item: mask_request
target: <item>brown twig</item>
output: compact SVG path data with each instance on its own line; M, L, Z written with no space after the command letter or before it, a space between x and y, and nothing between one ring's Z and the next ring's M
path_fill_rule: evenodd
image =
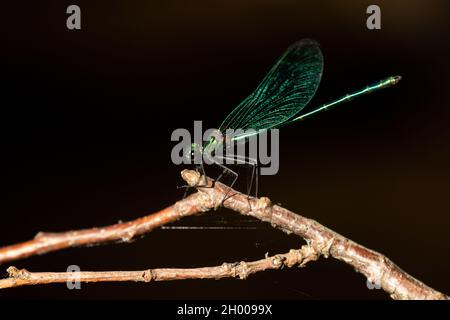
M326 257L331 256L352 266L356 271L365 275L369 281L378 285L395 299L450 299L446 295L431 288L408 274L383 255L358 244L327 228L315 221L301 216L279 206L272 204L268 198L250 198L234 190L229 191L228 187L220 183L213 183L211 179L205 178L209 187L197 187L198 192L157 213L127 223L123 223L106 227L52 234L41 233L33 240L0 249L0 263L20 258L73 246L92 244L117 240L128 241L137 235L142 234L162 225L186 216L210 210L221 205L225 194L232 195L223 203L225 207L245 215L249 215L271 224L289 233L293 233L305 239L316 257L322 256ZM184 180L193 187L197 186L201 178L197 172L185 169L182 174ZM17 281L16 277L10 277L5 281ZM179 269L156 269L160 270L181 270ZM16 269L11 269L14 276ZM90 279L91 273L86 275ZM33 273L23 272L28 275ZM196 270L206 270L202 268Z
M284 266L289 267L296 265L303 266L308 262L318 258L313 249L306 245L298 250L291 250L287 253L264 258L260 260L249 262L242 261L238 263L224 263L220 266L187 269L175 268L164 268L150 269L139 271L111 271L89 272L82 271L78 272L30 272L24 269L20 270L14 267L8 267L9 278L0 280L0 289L10 288L27 285L33 285L55 283L76 282L122 282L126 281L137 282L168 281L174 280L234 278L245 279L252 274L262 271L273 269L279 269Z
M352 266L358 272L362 273L371 282L378 285L394 299L450 299L450 297L431 288L408 274L383 255L356 243L318 223L314 220L301 216L277 205L273 205L268 198L263 197L258 199L254 198L249 199L244 195L234 190L230 190L231 196L222 204L227 208L245 215L249 215L272 224L288 233L293 233L305 239L314 250L318 256L322 255L326 257L331 256ZM199 192L208 194L213 203L218 206L229 189L226 185L215 183L214 187L204 188L198 188ZM183 170L182 177L187 183L194 187L199 179L197 171ZM212 179L208 179L209 186L213 185Z
M98 244L117 241L122 242L129 242L135 237L151 231L161 226L177 220L185 216L193 215L204 212L209 210L208 200L203 193L195 193L171 206L164 209L156 213L145 216L132 221L120 223L103 227L57 233L39 232L32 240L0 248L0 264L11 261L42 254L71 247Z

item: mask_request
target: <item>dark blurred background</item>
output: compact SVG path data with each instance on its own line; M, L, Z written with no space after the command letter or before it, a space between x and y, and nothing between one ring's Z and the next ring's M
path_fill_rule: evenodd
M436 289L450 294L449 213L450 143L448 1L222 1L42 1L3 5L1 57L1 168L0 246L31 239L38 231L60 231L104 225L133 219L166 207L182 197L180 167L170 163L171 133L175 128L193 129L193 120L203 120L205 127L215 127L254 88L283 51L294 41L307 37L319 41L326 61L321 85L310 105L317 105L391 75L401 74L404 78L397 86L366 96L334 110L281 130L280 169L279 174L260 178L260 194L317 221L370 248L383 253L409 273ZM244 221L236 214L222 209L217 212L180 221L178 225L237 227L233 229L157 230L132 243L70 249L1 265L3 277L9 264L35 271L63 271L73 263L85 270L135 270L159 267L193 267L256 259L302 246L302 240L255 221ZM367 290L365 278L343 263L323 258L303 268L260 273L246 280L192 281L144 284L82 284L82 290L69 290L63 285L25 287L0 292L0 298L128 298L151 299L223 298L324 299L331 298L388 299L382 290ZM72 32L66 28L66 7L71 4L80 5L82 30ZM371 4L380 5L382 29L371 31L366 28L366 7Z

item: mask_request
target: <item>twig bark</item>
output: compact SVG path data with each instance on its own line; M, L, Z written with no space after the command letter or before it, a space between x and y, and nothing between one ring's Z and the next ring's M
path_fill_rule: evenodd
M145 216L132 221L120 223L103 227L55 233L43 232L39 232L32 240L0 248L0 264L11 261L67 248L113 242L129 242L135 237L151 231L158 227L175 221L183 217L208 211L210 208L204 194L200 193L195 193L171 206L164 209L156 213Z
M230 191L231 197L224 202L225 207L245 215L249 215L272 224L288 233L293 233L305 239L318 255L326 257L331 256L350 265L358 272L362 273L371 282L378 285L394 299L450 299L448 296L435 290L416 279L401 269L385 256L356 243L318 223L314 220L301 216L277 205L273 205L268 198L263 197L258 199L254 198L248 199L247 196L233 190ZM220 205L223 195L227 193L228 187L219 183L215 183L213 188L213 181L208 179L209 188L198 188L199 192L208 194L215 206ZM196 185L200 178L197 172L185 169L182 174L184 180L192 186Z
M279 269L284 266L291 267L296 265L303 266L308 262L319 258L311 247L305 245L300 250L290 250L289 253L276 255L252 262L224 263L219 266L186 269L176 268L164 268L150 269L138 271L110 271L88 272L84 271L76 272L30 272L24 269L20 270L14 267L8 267L9 278L0 280L0 289L29 285L72 282L76 281L83 282L122 282L126 281L137 282L145 282L196 279L207 279L234 278L245 279L252 274L262 271L273 269Z
M369 281L378 285L394 299L450 299L448 296L433 289L408 274L383 255L356 243L312 220L301 216L279 206L272 204L268 198L250 198L234 190L229 191L228 187L220 183L214 183L211 179L206 178L208 187L197 187L198 192L157 213L130 222L113 225L106 227L60 233L40 233L33 240L11 246L0 248L0 263L69 247L115 241L129 241L136 236L152 230L157 227L176 220L182 217L208 211L221 205L225 194L232 195L222 204L227 208L245 215L249 215L270 223L288 233L294 233L306 240L311 251L310 256L331 256L350 265L357 271L366 276ZM20 283L24 277L39 278L43 275L55 275L56 279L64 279L64 273L30 273L26 271L18 271L10 268L10 278L4 279L3 283ZM181 175L185 181L193 187L197 186L201 178L197 172L189 170L184 170ZM132 277L144 276L141 270L136 275L133 271L122 274L114 274L121 280L123 276L131 281L137 281ZM155 269L159 270L183 270L182 274L187 275L200 270L205 271L205 267L188 271L185 269ZM86 281L90 281L94 277L102 278L105 274L86 273ZM200 272L196 278L205 278L204 274ZM214 268L208 272L218 273ZM110 274L104 279L111 279Z

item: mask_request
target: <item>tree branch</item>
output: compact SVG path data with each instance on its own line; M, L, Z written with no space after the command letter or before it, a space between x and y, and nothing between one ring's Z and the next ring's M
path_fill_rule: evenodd
M283 230L288 233L293 233L305 239L318 255L326 257L331 256L352 266L358 272L362 273L371 282L378 285L394 299L450 299L450 297L431 288L408 274L383 255L356 243L318 223L314 220L301 216L277 205L273 205L268 198L264 197L258 199L254 198L249 199L244 195L234 190L230 190L231 197L222 204L227 208L245 215L251 216L270 223L274 226ZM208 194L215 207L219 206L229 188L223 184L215 183L208 177L208 188L197 188L201 193ZM195 186L200 178L197 172L190 170L185 170L181 173L183 178L190 186Z
M0 248L0 264L11 261L67 248L113 242L129 242L135 237L151 231L158 227L175 221L183 217L193 215L207 211L211 208L205 195L201 193L195 193L171 206L164 209L156 213L145 216L132 221L120 223L103 227L55 233L39 232L32 240Z
M150 231L164 224L177 220L182 217L204 212L220 206L226 194L229 196L222 206L242 214L251 216L270 223L288 233L294 233L307 241L311 257L331 256L350 265L357 271L366 276L369 281L378 285L394 299L450 299L448 296L433 289L408 274L383 255L356 243L333 231L313 220L301 216L279 206L272 204L268 198L250 198L234 190L229 191L228 187L220 183L214 183L210 178L206 178L208 187L197 187L198 192L157 213L130 222L113 225L106 227L59 233L39 233L33 240L11 246L0 248L0 263L69 247L115 241L130 241L133 237ZM138 281L145 273L164 270L168 280L176 279L174 275L179 275L179 279L191 279L189 275L196 278L215 278L221 274L218 270L223 267L212 267L213 269L204 268L194 269L155 269L150 272L142 271L119 273L84 273L85 281L92 281L96 278L106 281ZM34 281L44 275L53 277L61 280L56 282L67 282L67 273L32 273L9 268L11 278L3 279L4 283L21 283L27 276ZM190 170L183 170L182 175L183 179L191 186L196 187L202 177L197 172ZM116 276L118 280L111 280Z
M319 259L315 252L311 247L304 245L300 250L291 250L287 253L264 258L260 260L249 262L242 261L238 263L224 263L220 266L187 269L175 268L166 268L150 269L139 271L122 271L76 272L30 272L24 269L20 270L12 266L8 268L9 278L0 280L0 289L29 285L72 282L76 281L83 282L122 282L126 281L137 282L167 281L174 280L234 278L245 279L249 276L254 273L271 269L279 269L284 266L289 267L296 265L303 267L307 262Z

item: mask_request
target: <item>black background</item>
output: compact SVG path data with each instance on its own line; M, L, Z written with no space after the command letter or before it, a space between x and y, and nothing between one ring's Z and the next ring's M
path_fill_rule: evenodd
M122 220L130 220L172 204L182 196L180 167L170 163L171 133L175 128L193 129L193 120L203 120L205 128L214 127L253 89L282 52L294 41L307 37L319 41L326 61L321 85L311 105L317 105L391 75L402 74L403 80L395 87L372 94L294 126L281 129L280 168L278 175L261 177L260 193L292 210L309 217L370 248L382 252L408 272L438 290L450 293L449 220L450 135L449 86L448 5L446 1L219 1L44 1L3 6L1 57L1 107L2 187L0 241L2 246L30 239L39 231L62 231L110 224ZM135 270L158 267L190 267L220 264L225 261L253 260L299 247L303 241L256 222L241 221L239 216L223 209L206 216L190 218L177 224L203 226L245 223L260 229L158 230L132 243L65 250L2 265L1 275L9 264L35 271L64 271L68 265L77 264L84 270ZM306 299L347 298L388 299L381 290L367 290L365 279L341 262L323 259L304 268L260 273L246 280L192 281L144 284L82 284L82 290L69 290L63 285L24 287L0 292L2 298L137 298L154 299L263 298ZM82 30L72 32L66 28L66 7L72 3L82 7ZM378 3L382 13L382 30L371 31L366 28L366 7Z

